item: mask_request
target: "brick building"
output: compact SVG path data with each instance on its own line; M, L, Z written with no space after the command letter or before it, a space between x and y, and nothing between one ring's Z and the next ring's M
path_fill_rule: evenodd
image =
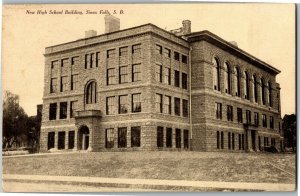
M183 27L168 32L152 24L147 24L127 29L120 30L119 20L112 16L105 16L105 34L97 35L96 31L91 30L86 32L86 38L45 48L45 61L43 111L40 148L42 152L50 150L77 150L100 151L143 150L180 150L213 151L262 151L264 146L275 146L279 151L282 147L280 100L280 87L275 78L280 71L273 67L238 48L236 43L226 41L208 31L191 32L191 22L187 20L183 21Z

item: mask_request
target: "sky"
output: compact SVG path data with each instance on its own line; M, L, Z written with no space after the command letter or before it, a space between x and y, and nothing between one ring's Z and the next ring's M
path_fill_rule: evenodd
M193 31L208 30L222 38L228 41L236 41L239 48L282 71L276 78L281 87L281 99L282 115L295 113L295 95L296 91L295 84L295 66L295 7L291 4L209 4L188 4L119 4L111 5L107 4L97 5L5 5L3 10L2 55L2 91L8 90L20 96L20 104L28 115L36 115L36 104L42 104L44 77L44 55L45 47L84 38L85 30L95 29L99 35L104 33L104 14L99 14L109 10L112 14L115 9L116 15L121 21L121 30L147 23L152 23L159 27L168 30L176 29L182 26L182 20L190 19ZM54 10L58 11L75 10L84 14L51 14ZM37 14L38 10L47 11L47 14ZM87 10L98 14L86 14ZM121 9L124 14L120 14Z

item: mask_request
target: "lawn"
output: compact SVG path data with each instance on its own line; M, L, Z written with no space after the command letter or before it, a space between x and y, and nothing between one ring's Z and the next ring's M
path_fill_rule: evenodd
M260 182L283 183L295 183L295 154L274 154L252 153L228 153L206 152L164 152L104 152L82 153L75 153L24 157L3 157L3 174L10 174L50 175L79 176L108 177L129 178L156 179L164 179L212 181L245 182Z

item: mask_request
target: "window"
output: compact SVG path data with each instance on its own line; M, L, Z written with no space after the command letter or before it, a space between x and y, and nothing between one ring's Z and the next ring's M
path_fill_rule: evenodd
M106 114L109 115L115 114L115 97L107 97L106 100Z
M127 113L128 111L128 99L127 101L128 96L126 95L122 95L120 96L119 97L119 114Z
M163 148L163 127L157 127L157 147L161 148L162 146Z
M182 63L188 64L187 63L187 56L186 55L182 55Z
M96 103L96 82L92 81L93 82L90 82L87 86L85 94L86 102L86 104L91 104Z
M107 85L115 84L115 69L113 68L109 69L107 69Z
M258 100L258 83L256 75L253 75L253 89L254 93L253 91L254 97L254 99L257 104Z
M174 78L175 76L174 81L176 87L180 87L180 72L176 70L175 71Z
M128 47L126 46L127 47L123 47L119 48L119 56L127 56L128 54Z
M181 129L176 129L176 148L181 148Z
M166 146L167 148L171 148L172 146L172 128L166 128Z
M90 56L90 68L93 68L94 64L94 53L91 53Z
M265 88L265 95L266 93L265 97L266 101L265 102L266 104L269 103L269 88L268 84L269 84L267 81Z
M222 119L222 104L220 103L215 103L216 118L217 119Z
M237 119L238 123L243 123L243 113L242 108L237 108Z
M78 108L77 107L77 101L71 101L70 104L70 118L74 118L76 113L75 113Z
M259 126L259 114L256 112L254 112L254 122L255 126Z
M189 130L184 130L184 148L188 149L189 147Z
M107 58L114 58L115 56L115 49L110 49L112 50L107 50Z
M106 134L105 147L108 148L113 148L114 146L114 129L112 128L108 128L110 129L106 129Z
M188 117L188 100L183 99L182 101L183 103L182 108L183 112L183 116L186 117Z
M87 69L88 65L90 62L89 54L85 54L85 69Z
M49 107L49 120L56 120L57 105L57 103L51 103Z
M57 78L51 78L50 89L50 93L56 93L57 91Z
M58 149L65 149L65 132L58 132Z
M174 107L175 115L180 116L180 98L176 98L175 96L174 101Z
M182 87L183 89L187 89L188 88L187 85L187 74L186 73L182 73Z
M274 117L272 116L270 116L270 128L273 129L274 129Z
M61 87L60 91L62 92L67 90L67 76L62 76L61 79Z
M267 127L267 122L266 115L264 114L262 114L262 121L263 127Z
M235 147L235 135L236 134L232 133L232 148L234 151Z
M174 59L178 61L180 60L180 54L178 52L174 52Z
M217 133L217 149L220 149L220 134L218 130Z
M258 136L258 141L259 145L258 143L259 150L262 150L261 143L261 138L262 137Z
M75 132L76 131L69 131L68 134L68 149L73 149L74 147Z
M60 119L66 119L67 117L67 102L61 102L60 105Z
M69 59L62 59L61 62L61 75L67 75L68 74L69 64Z
M118 148L126 148L127 146L127 128L125 127L121 128L118 128Z
M265 93L265 85L264 80L265 79L261 78L261 90L262 104L265 105L266 104Z
M141 94L132 94L132 112L141 112Z
M228 132L228 149L231 149L231 134L232 133Z
M156 94L156 101L155 99L156 107L156 112L158 113L162 113L163 111L162 112L163 108L162 105L163 107L162 102L162 95L160 94Z
M250 90L250 85L249 76L247 72L245 70L244 75L244 88L245 98L249 100L250 98L249 94Z
M78 83L78 74L75 74L71 75L71 90L75 90L79 87L77 87Z
M71 60L71 65L78 65L79 63L79 56L74 56L76 57L72 57ZM74 68L74 66L72 66L72 71Z
M231 105L227 105L227 120L229 121L233 121L233 107Z
M217 58L214 58L213 61L213 80L214 90L220 91L220 66L219 62Z
M221 149L224 149L224 134L225 133L221 132Z
M231 94L231 80L230 67L228 63L225 63L224 68L225 69L224 72L225 72L224 75L224 83L225 93L230 94Z
M164 77L165 75L164 79L164 83L170 85L171 83L171 75L170 68L164 68L164 75L165 73Z
M235 95L240 97L241 93L240 95L240 73L238 67L235 67L234 72L235 70L234 75L234 79L235 91Z
M48 145L48 150L54 148L55 146L54 147L55 143L55 132L48 132L48 143L47 147Z
M169 96L165 96L164 99L165 97L164 102L164 113L167 114L171 114L171 97Z
M158 82L162 82L162 66L160 65L156 65L156 81Z
M132 81L134 82L138 81L141 81L141 74L140 65L142 64L133 64L132 67Z
M131 130L131 147L140 147L140 139L141 131L141 127L137 126L139 127L132 127Z
M58 67L59 61L52 61L51 64L51 76L56 76L58 71Z
M247 110L246 111L246 122L247 124L251 124L251 111Z
M171 50L167 48L165 48L164 51L165 58L166 57L170 58L171 56Z
M162 54L162 46L158 45L156 45L156 54Z
M141 52L141 44L135 44L137 45L133 45L132 48L132 53L135 54L140 54Z
M268 83L269 93L269 106L272 107L273 107L273 103L272 94L272 86L271 82Z
M128 81L128 77L127 66L123 66L118 69L120 69L119 72L119 82L120 84L125 83L129 82Z
M100 63L100 52L96 52L96 67L98 67Z

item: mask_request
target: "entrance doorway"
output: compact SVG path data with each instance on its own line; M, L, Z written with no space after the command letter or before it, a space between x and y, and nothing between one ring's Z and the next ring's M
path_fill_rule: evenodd
M256 131L255 130L251 130L251 138L252 144L252 148L255 152L256 148L255 141L256 135Z
M87 150L89 146L89 131L88 127L84 125L84 126L81 127L78 132L78 149L81 150Z

